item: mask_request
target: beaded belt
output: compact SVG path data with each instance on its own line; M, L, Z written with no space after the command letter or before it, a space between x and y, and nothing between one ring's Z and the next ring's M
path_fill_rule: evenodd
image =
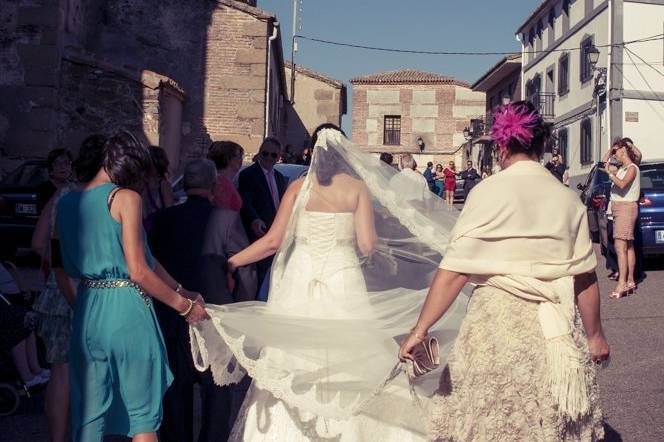
M100 289L123 288L129 287L135 289L139 294L147 306L150 306L150 296L137 284L132 281L124 279L82 279L81 284L88 288Z

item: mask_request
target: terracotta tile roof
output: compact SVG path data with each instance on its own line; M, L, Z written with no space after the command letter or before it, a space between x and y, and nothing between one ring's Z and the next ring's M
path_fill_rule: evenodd
M435 73L427 72L411 69L402 69L404 70L391 71L372 74L356 77L350 80L350 84L448 84L466 87L470 87L469 83L462 81L443 75Z

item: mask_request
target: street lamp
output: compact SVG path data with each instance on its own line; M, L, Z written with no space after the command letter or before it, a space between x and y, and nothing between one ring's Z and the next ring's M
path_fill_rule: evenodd
M416 143L421 152L423 152L425 148L425 143L422 137L418 137L416 141Z
M600 51L596 46L592 45L586 52L586 56L595 77L593 93L593 97L595 102L597 127L598 128L594 159L598 162L601 155L601 140L602 136L601 113L601 97L606 95L606 87L607 67L596 67L600 57Z

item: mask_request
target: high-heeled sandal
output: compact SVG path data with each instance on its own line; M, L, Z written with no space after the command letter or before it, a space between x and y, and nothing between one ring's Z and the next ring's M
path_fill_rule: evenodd
M629 293L629 289L626 287L625 287L620 291L613 291L608 297L612 299L618 299L627 296Z
M629 289L630 294L636 292L637 288L638 287L636 283L628 283L626 287L627 289L628 291Z

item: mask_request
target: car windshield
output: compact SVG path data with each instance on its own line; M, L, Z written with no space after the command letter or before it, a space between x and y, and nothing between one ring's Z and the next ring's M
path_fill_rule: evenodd
M641 171L641 190L664 189L664 164L661 165L659 165L648 167L644 167Z
M5 186L32 187L36 186L48 180L48 172L45 164L27 163L20 166L4 178L1 184Z

